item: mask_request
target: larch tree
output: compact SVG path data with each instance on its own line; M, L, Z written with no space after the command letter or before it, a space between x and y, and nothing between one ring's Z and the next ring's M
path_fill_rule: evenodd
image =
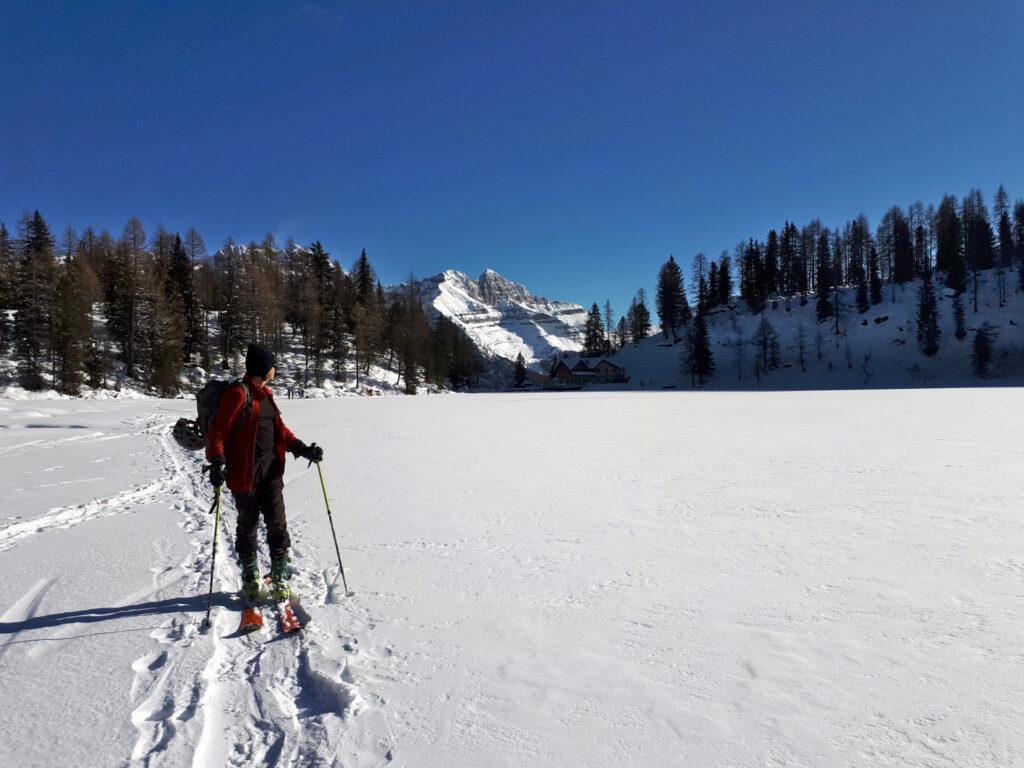
M830 297L833 279L833 268L832 257L829 247L829 237L827 232L822 232L819 236L815 255L816 267L816 315L818 322L823 322L832 316L833 309Z
M757 351L758 359L758 370L765 375L771 371L777 369L780 363L780 347L777 333L767 318L762 315L751 339L751 343Z

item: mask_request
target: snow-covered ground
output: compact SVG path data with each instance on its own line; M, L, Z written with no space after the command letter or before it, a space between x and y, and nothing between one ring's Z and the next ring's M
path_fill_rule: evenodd
M353 596L343 596L316 471L291 461L285 480L298 586L312 621L301 636L236 636L238 571L231 558L233 510L226 505L218 558L213 629L201 633L214 522L196 457L178 450L167 431L189 402L0 401L0 480L8 503L0 530L0 765L37 766L624 766L1024 766L1020 725L1024 720L1024 568L1020 510L1024 465L1022 391L1005 388L820 392L529 393L281 402L285 417L300 436L326 446L325 472Z

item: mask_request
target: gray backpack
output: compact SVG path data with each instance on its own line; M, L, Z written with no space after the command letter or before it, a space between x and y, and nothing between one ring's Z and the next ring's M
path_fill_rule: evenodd
M178 444L188 450L196 451L207 448L212 424L218 410L221 398L232 386L241 386L245 394L245 416L252 410L252 396L249 388L241 379L227 380L212 379L197 394L197 416L196 420L179 419L174 428L173 435ZM244 419L239 417L232 431L239 427Z

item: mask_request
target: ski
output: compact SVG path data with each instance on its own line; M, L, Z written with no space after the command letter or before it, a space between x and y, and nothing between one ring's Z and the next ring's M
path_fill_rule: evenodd
M296 615L290 600L276 602L276 610L278 618L279 628L283 633L288 634L295 632L303 628L302 624Z
M289 634L302 629L303 624L296 614L295 607L298 603L298 598L290 589L287 597L282 600L274 596L272 588L272 581L270 575L264 577L264 588L261 592L261 599L265 593L273 605L281 633Z
M246 634L257 630L263 626L263 617L262 613L256 605L247 603L243 608L240 624L238 630L239 633Z

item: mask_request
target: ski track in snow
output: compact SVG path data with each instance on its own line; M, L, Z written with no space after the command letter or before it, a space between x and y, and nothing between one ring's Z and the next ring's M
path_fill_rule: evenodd
M339 610L350 635L334 636L313 621L299 635L281 635L272 611L265 610L265 627L252 635L237 635L238 602L231 597L241 586L233 552L233 510L229 492L224 492L211 629L200 630L203 613L176 613L151 633L153 649L130 663L134 678L128 696L137 737L123 765L133 768L232 766L384 766L391 762L395 746L379 696L363 692L356 664L386 665L396 663L392 657L363 652L365 635L377 625L355 596L345 598L332 582L337 569L293 573L293 586L315 613ZM39 533L75 526L99 517L135 513L145 505L172 499L181 516L179 524L192 540L188 555L183 562L164 562L161 544L154 543L153 583L115 603L124 608L149 600L186 600L208 594L213 522L210 487L200 472L201 463L172 443L167 413L154 413L128 420L136 435L151 435L163 477L103 498L55 508L28 520L18 519L0 529L0 553ZM33 617L54 579L41 579L0 616L0 623L23 622ZM20 443L0 449L1 456L14 456L68 442L109 440L124 436L94 432L85 435ZM40 655L80 630L70 624L25 652ZM304 525L291 521L293 565L300 564ZM0 646L0 657L18 640L16 632Z
M169 476L126 489L107 497L65 506L55 507L40 515L8 524L0 529L0 552L8 550L27 537L54 529L68 528L97 517L135 513L142 504L157 501L168 494L175 492L181 482L180 474L176 471ZM99 431L80 436L33 441L0 448L0 456L17 456L29 449L51 448L65 443L82 441L95 442L112 440L138 434L157 435L166 429L166 414L150 414L129 419L125 422L139 428L134 432L110 435ZM90 479L77 478L36 488L72 484ZM165 469L173 466L168 462L164 462Z
M265 628L251 635L237 635L238 603L225 596L241 588L234 556L230 494L225 493L218 553L212 626L205 634L200 629L201 615L178 614L152 633L155 649L133 661L132 716L138 736L126 766L185 766L382 766L390 763L394 747L379 697L363 693L352 666L361 656L359 634L375 625L351 597L345 604L334 605L330 571L293 574L293 586L318 613L340 607L354 633L348 637L333 637L313 622L296 636L281 635L271 611L265 611ZM185 562L158 566L151 596L156 599L177 594L205 595L208 589L213 519L208 513L209 487L198 471L198 464L175 446L164 428L158 438L171 476L161 483L176 490L183 528L193 539ZM293 559L301 562L303 525L291 523ZM159 582L160 574L172 571L180 574L176 580Z

